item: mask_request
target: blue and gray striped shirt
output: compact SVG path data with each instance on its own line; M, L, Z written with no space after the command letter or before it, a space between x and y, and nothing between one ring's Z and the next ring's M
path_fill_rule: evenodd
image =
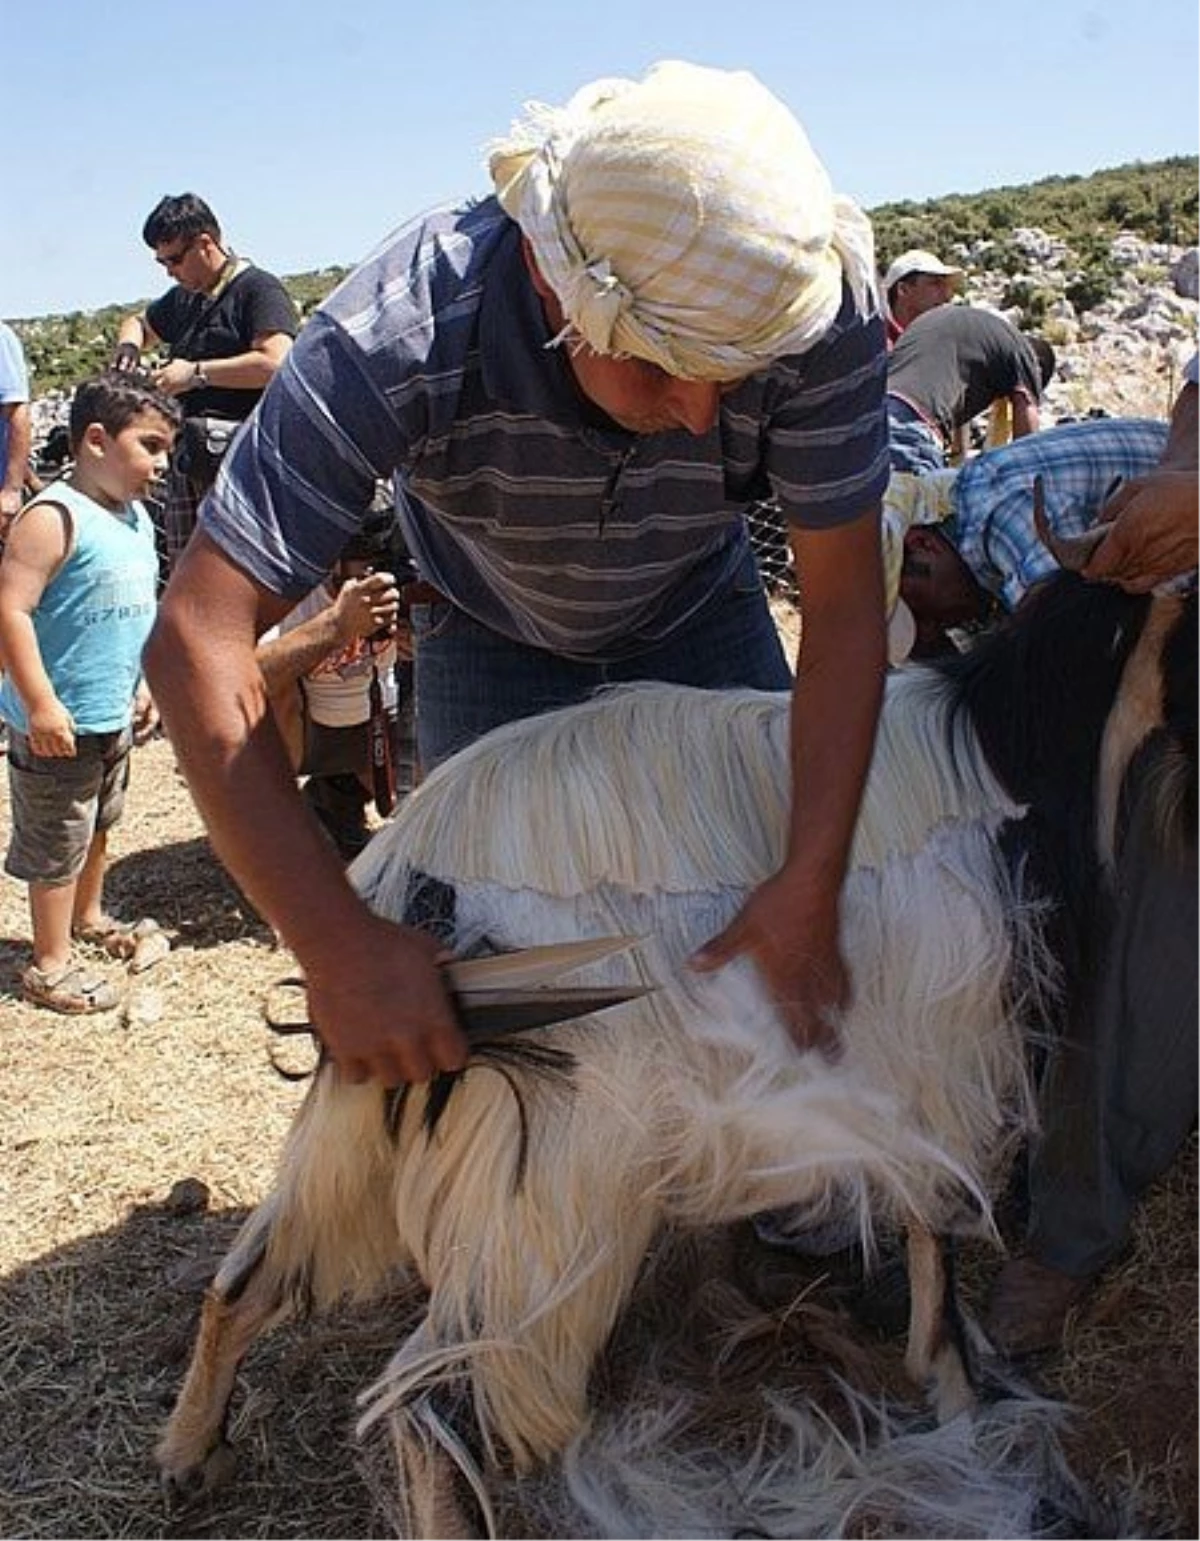
M311 318L228 458L200 522L231 559L275 594L298 597L319 583L366 512L379 479L394 479L403 530L421 574L477 620L508 636L569 656L600 658L630 655L661 640L705 602L736 568L748 541L744 512L751 503L774 496L785 518L810 528L833 527L862 513L881 497L888 473L884 391L886 364L882 320L857 316L848 295L828 336L803 356L780 360L726 394L714 429L700 437L678 430L638 437L601 418L582 401L561 348L547 348L551 332L524 265L518 228L491 198L424 216L387 239Z

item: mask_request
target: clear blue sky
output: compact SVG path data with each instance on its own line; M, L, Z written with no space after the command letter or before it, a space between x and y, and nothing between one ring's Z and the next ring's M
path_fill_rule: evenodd
M480 146L507 126L528 98L559 102L582 82L606 74L638 75L654 60L671 57L752 70L795 110L838 187L866 204L963 192L1197 151L1197 14L1195 0L954 0L866 0L845 4L790 0L347 0L227 0L202 6L133 0L0 0L6 141L0 250L0 316L16 318L139 300L165 287L139 236L144 217L162 194L193 190L209 200L235 247L279 274L357 261L390 229L426 205L486 188Z

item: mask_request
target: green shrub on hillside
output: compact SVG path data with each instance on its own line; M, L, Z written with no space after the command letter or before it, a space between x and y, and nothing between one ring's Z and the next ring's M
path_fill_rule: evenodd
M942 252L1022 226L1040 228L1085 255L1084 247L1107 243L1119 230L1128 230L1148 241L1187 245L1197 243L1200 200L1197 157L1177 157L1107 169L1085 177L1052 177L1020 187L1001 187L970 196L954 194L920 204L909 201L882 205L871 211L882 267L903 250L916 246Z
M1065 296L1079 313L1088 311L1107 300L1113 292L1118 274L1115 264L1109 263L1096 263L1067 281L1064 291Z
M1050 305L1057 297L1055 291L1038 284L1030 278L1021 277L1012 279L1003 292L1000 303L1002 309L1019 308L1022 312L1021 326L1027 330L1041 329Z

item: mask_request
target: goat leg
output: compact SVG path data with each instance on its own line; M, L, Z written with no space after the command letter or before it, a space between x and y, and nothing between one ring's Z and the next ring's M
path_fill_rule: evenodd
M912 1380L926 1389L940 1425L975 1406L976 1396L969 1372L954 1287L952 1263L947 1240L936 1236L922 1224L912 1221L907 1229L907 1248L910 1283L910 1322L905 1367Z
M497 1536L497 1528L477 1456L466 1450L452 1423L437 1405L438 1396L423 1398L412 1406L394 1411L389 1420L392 1447L399 1483L400 1509L398 1534L414 1538L468 1538ZM461 1405L455 1408L460 1422L467 1409ZM471 1499L465 1497L469 1486Z
M184 1384L155 1452L165 1495L172 1506L184 1506L227 1480L234 1466L234 1453L224 1436L229 1404L239 1364L259 1334L290 1311L287 1294L264 1265L268 1235L266 1224L258 1223L261 1209L242 1232L204 1297L199 1326Z

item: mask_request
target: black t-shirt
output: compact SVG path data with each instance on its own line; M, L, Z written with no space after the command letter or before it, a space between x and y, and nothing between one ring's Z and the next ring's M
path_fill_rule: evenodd
M177 285L147 307L146 318L155 335L170 347L171 356L200 361L232 357L248 351L256 337L282 333L294 338L300 326L295 306L279 278L252 265L232 279L216 301ZM241 420L250 414L263 390L213 387L184 393L179 399L186 416L209 415Z
M905 400L949 440L955 429L967 423L995 401L1023 390L1034 403L1041 399L1041 371L1031 344L1004 318L992 312L964 305L946 304L924 312L906 327L889 355L887 391Z

